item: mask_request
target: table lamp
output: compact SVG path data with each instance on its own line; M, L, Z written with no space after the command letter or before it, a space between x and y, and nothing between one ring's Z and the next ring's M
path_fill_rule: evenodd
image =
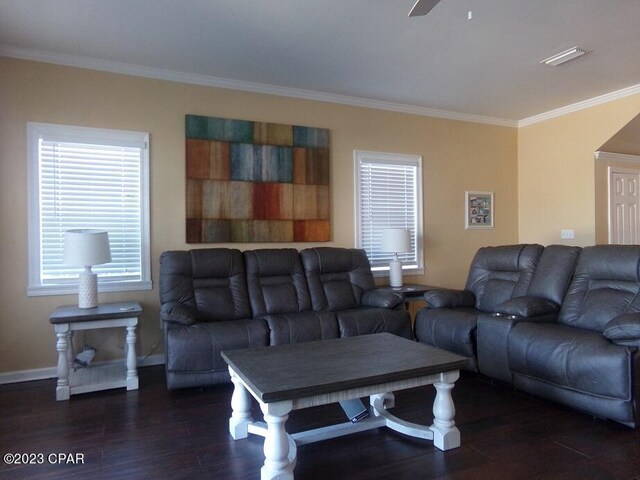
M65 232L64 252L64 263L71 266L81 266L85 268L79 275L79 281L78 304L79 308L93 308L97 307L97 275L91 271L91 266L107 263L111 261L111 256L108 236L108 232L102 230L86 229L79 229L75 230L70 230Z
M390 252L394 254L394 258L390 262L390 287L402 287L402 263L399 259L397 254L411 251L410 233L408 230L399 228L383 229L380 247L381 252Z

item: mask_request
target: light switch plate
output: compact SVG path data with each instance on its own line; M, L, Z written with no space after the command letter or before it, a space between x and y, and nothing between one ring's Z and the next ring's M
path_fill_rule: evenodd
M562 229L561 232L561 239L574 239L575 237L575 233L573 229Z

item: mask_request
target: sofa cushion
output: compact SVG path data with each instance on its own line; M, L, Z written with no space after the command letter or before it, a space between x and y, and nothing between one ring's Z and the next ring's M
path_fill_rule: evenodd
M610 321L605 327L603 333L608 340L619 345L625 345L637 347L640 347L640 314L636 313L629 314L625 314Z
M404 295L401 293L391 291L387 288L378 288L364 291L361 301L362 305L368 307L386 308L390 309L402 304L404 300Z
M403 309L392 310L381 308L370 308L364 307L357 309L340 311L336 312L341 337L347 337L367 334L382 333L391 333L409 339L413 339L411 327L411 319L409 313Z
M464 307L471 308L475 306L475 297L472 292L465 290L441 289L436 290L431 290L424 293L423 298L427 303L429 308L459 308Z
M320 247L302 250L299 254L305 271L312 303L313 310L318 311L328 310L333 311L357 308L361 306L361 302L364 291L376 288L368 259L364 250L327 247Z
M244 255L246 266L248 291L252 310L254 317L270 314L276 314L305 311L311 309L311 302L305 275L297 249L265 249L245 251Z
M640 245L601 245L583 248L579 258L574 277L562 305L558 321L566 325L601 332L610 321L623 314L640 312Z
M338 324L336 316L333 312L316 312L308 311L283 314L263 316L269 327L269 333L270 345L276 345L339 338Z
M188 327L174 326L167 328L166 335L166 353L167 371L174 372L204 372L225 371L229 368L220 355L221 350L268 346L268 331L266 323L261 319L242 319L240 320L200 323L196 323Z
M632 394L631 377L632 353L630 348L612 344L601 333L555 324L538 324L522 322L514 326L508 337L508 362L514 374L532 377L560 387L594 395L625 400L630 399Z
M415 335L420 342L440 348L469 357L475 357L475 335L477 318L482 312L474 308L442 309L425 309L419 311L416 317L415 328Z
M162 320L165 321L182 325L191 325L197 321L197 312L194 308L190 307L186 304L175 302L170 302L161 305L160 314Z
M550 245L545 247L539 259L533 276L530 284L527 290L527 296L546 299L558 305L562 304L563 300L571 281L581 251L580 247L561 245Z
M213 249L199 249L187 251L165 251L160 258L161 271L160 280L160 299L162 304L172 302L183 303L197 310L199 321L216 321L247 318L252 317L247 290L244 260L240 251L235 249L217 248Z
M538 297L530 297L519 297L513 298L496 306L496 313L521 317L529 317L552 314L559 311L559 305L546 299Z
M474 257L471 266L465 289L473 293L476 299L475 307L484 312L493 312L497 305L513 297L526 295L529 284L532 278L538 261L543 251L543 246L535 244L510 245L480 248Z

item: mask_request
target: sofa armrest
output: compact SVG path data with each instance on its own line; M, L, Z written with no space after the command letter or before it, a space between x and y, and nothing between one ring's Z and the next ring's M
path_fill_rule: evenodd
M393 292L386 289L371 289L364 292L362 298L361 303L365 306L391 309L401 304L404 300L404 295L399 292Z
M428 304L428 308L450 308L473 307L475 306L475 295L471 292L467 290L459 290L443 289L441 290L431 290L424 293L424 299Z
M197 318L197 310L187 305L177 302L169 302L162 305L160 311L161 319L166 322L189 326L196 322Z
M506 301L496 306L495 313L518 317L535 317L544 315L557 314L560 308L556 303L540 297L524 297L516 297Z
M603 335L610 341L619 345L640 347L640 313L628 313L615 318L607 323L603 331Z

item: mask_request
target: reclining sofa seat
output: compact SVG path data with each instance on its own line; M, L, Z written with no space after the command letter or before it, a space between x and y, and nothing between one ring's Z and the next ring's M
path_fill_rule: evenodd
M384 293L376 288L368 259L364 250L327 247L319 247L301 251L300 255L305 271L314 311L319 312L330 311L336 314L340 337L387 332L413 340L409 313L403 307L404 296L388 291Z
M498 305L512 298L526 295L530 283L543 250L541 245L529 244L486 247L480 248L472 261L466 285L464 290L434 290L426 292L424 296L427 306L417 313L415 324L415 335L418 341L468 357L467 369L477 370L476 353L476 326L479 315L494 312Z
M268 327L262 319L253 319L247 290L245 265L242 253L235 249L220 248L164 252L160 258L161 273L160 284L161 317L164 323L165 339L165 365L168 389L220 383L230 381L228 368L219 352L226 349L268 346Z
M327 339L339 337L335 313L326 311L322 312L311 311L311 299L304 270L297 249L264 249L244 252L247 274L247 282L250 301L254 317L264 318L268 325L270 334L269 345L275 345Z
M516 387L590 413L597 416L607 418L636 427L639 419L637 404L639 389L640 356L637 351L640 346L640 245L603 245L583 248L572 281L564 300L556 323L541 323L525 320L514 325L508 337L508 362L513 374L513 382Z
M564 298L573 276L581 250L579 246L551 245L544 248L525 296L517 297L497 305L493 313L479 315L477 323L476 340L478 371L493 378L510 383L513 382L507 354L508 337L511 330L519 322L527 320L542 323L556 322Z
M164 324L167 385L170 389L230 382L227 366L219 353L226 349L255 347L381 332L388 332L412 338L410 315L402 306L404 298L399 294L375 289L369 262L363 250L324 247L307 249L299 253L294 249L264 249L241 252L235 249L219 248L164 252L160 258L160 284L161 318Z

